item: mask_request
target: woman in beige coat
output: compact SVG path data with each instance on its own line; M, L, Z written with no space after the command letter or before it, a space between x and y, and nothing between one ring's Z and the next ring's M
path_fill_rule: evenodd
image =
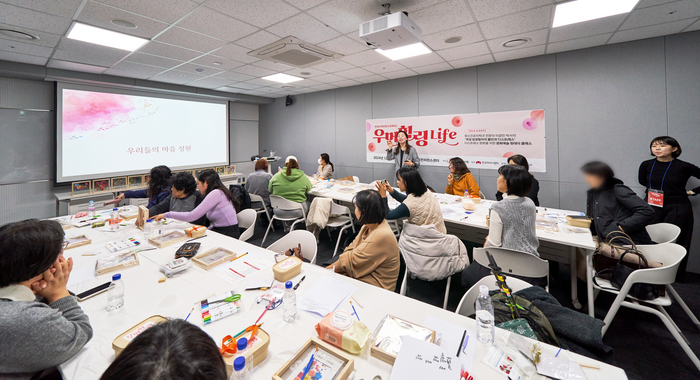
M373 190L363 190L355 196L355 214L359 222L363 225L354 241L345 249L335 264L331 264L327 269L334 269L336 273L342 274L381 288L391 291L395 290L398 277L400 264L398 244L393 232L384 217L384 207L382 199L379 193Z

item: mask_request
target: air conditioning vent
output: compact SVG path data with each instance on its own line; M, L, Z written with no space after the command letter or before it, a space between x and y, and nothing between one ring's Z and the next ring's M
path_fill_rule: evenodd
M247 54L251 56L260 59L274 62L298 68L303 68L342 57L343 55L319 47L305 42L293 36L288 36L281 40L252 51Z

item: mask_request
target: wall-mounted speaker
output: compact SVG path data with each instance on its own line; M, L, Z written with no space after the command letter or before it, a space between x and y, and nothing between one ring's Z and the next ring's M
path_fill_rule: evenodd
M288 95L286 98L285 105L288 106L292 105L293 103L293 99L291 95Z

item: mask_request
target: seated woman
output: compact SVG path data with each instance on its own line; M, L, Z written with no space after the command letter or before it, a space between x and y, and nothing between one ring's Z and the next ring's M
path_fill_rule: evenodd
M535 205L539 207L540 205L538 197L539 188L539 183L537 179L532 175L532 185L527 197L533 201ZM511 165L516 165L520 166L524 168L529 172L529 164L526 158L523 155L517 154L508 158L508 163ZM503 199L503 193L499 191L496 194L496 199L499 201Z
M383 202L379 193L373 190L365 190L358 192L354 199L355 207L355 215L362 226L356 238L344 251L339 257L336 263L329 265L327 269L334 269L336 273L342 274L381 288L391 291L395 291L400 265L398 245L393 232L384 217Z
M273 174L268 173L268 163L266 159L258 159L255 163L255 172L249 174L246 180L246 190L251 194L259 195L263 199L265 206L270 207L269 193L269 184ZM258 205L257 207L262 207L262 205Z
M270 181L268 189L270 194L279 196L293 202L302 203L307 208L305 203L307 199L305 194L313 188L309 179L304 172L299 169L299 165L295 156L288 156L285 162L285 167L279 172L274 175Z
M226 366L217 346L210 336L198 327L184 320L174 319L156 325L144 331L133 340L114 361L101 376L100 380L175 380L196 379L227 380Z
M196 181L190 173L182 172L175 174L172 178L171 194L158 204L149 208L149 215L156 215L165 213L169 211L182 212L186 212L194 210L202 201L204 197L197 189L197 185ZM193 224L202 225L206 225L209 223L205 216L202 217L192 222Z
M0 226L0 330L3 336L0 342L0 379L32 379L40 377L39 372L58 366L76 355L92 337L93 331L88 318L66 287L73 265L73 258L65 259L62 255L64 244L64 231L57 221L26 220ZM37 296L42 297L42 301L37 301Z
M448 184L444 193L453 195L464 196L466 191L470 196L479 197L480 190L479 186L462 158L455 157L449 160L449 167L450 173L447 178Z
M122 201L126 198L148 198L149 200L147 206L149 208L160 203L161 202L170 195L170 184L172 173L170 169L167 166L161 165L151 169L147 185L149 189L139 190L133 190L127 191L117 196L116 200Z
M333 176L334 166L332 162L330 162L330 156L326 153L322 153L318 161L319 165L317 172L317 178L320 179L327 180L332 179Z
M497 180L497 189L504 194L502 201L493 203L490 210L490 219L489 232L484 247L500 247L521 252L539 257L539 242L536 235L536 207L531 199L526 196L531 188L532 177L525 168L513 165L504 165L499 170L499 176ZM462 284L467 290L482 278L490 275L490 270L476 262L472 262L462 273ZM547 278L527 278L519 276L512 276L542 287L547 287Z
M653 221L654 215L654 210L632 190L620 180L614 177L614 172L608 165L602 162L594 161L586 164L581 168L586 181L591 188L587 194L587 202L586 215L592 219L591 232L601 240L606 240L609 234L612 239L611 232L621 231L629 235L635 244L652 244L652 240L648 234L645 227Z
M386 220L392 220L403 218L407 218L409 223L420 225L434 225L438 231L444 234L447 233L439 203L435 196L429 191L418 170L411 167L403 167L397 173L397 184L400 190L408 195L397 192L387 183L383 185L377 181L377 187L387 209ZM402 204L390 211L387 199L386 200L387 193Z
M172 218L178 220L189 222L193 222L206 215L211 224L208 228L214 231L237 239L241 235L238 228L237 211L240 206L239 202L224 185L215 170L208 169L201 172L197 179L197 188L205 197L201 204L193 210L189 212L182 212L170 211L156 216L154 220L159 221L165 218Z

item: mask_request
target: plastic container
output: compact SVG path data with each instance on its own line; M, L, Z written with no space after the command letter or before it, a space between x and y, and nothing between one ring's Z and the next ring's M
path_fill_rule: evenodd
M113 208L110 219L110 230L114 231L119 229L119 213L117 208Z
M112 282L108 289L108 301L107 310L112 311L116 310L120 308L124 305L124 285L121 279L121 274L114 274L112 277Z
M160 271L165 274L165 276L169 278L181 273L188 269L192 266L192 262L186 258L183 257L176 259L169 262L164 265L160 266Z
M244 337L238 339L237 344L237 351L235 355L236 360L239 357L244 357L248 368L252 368L254 359L253 360L252 349L248 347L248 339ZM234 361L235 364L235 358Z
M149 241L147 240L153 237L153 223L151 219L147 219L143 229L144 233L144 241Z
M285 294L284 292L282 307L283 305L283 320L286 322L293 322L296 318L297 313L296 304L296 298L294 289L291 281L287 281L285 284Z
M88 208L88 217L93 218L95 215L96 205L95 207L94 201L89 201Z
M233 372L229 380L251 380L252 378L249 370L246 365L246 361L244 357L239 357L234 360L234 365Z
M494 310L488 288L487 286L481 285L479 288L480 293L475 303L477 330L477 337L478 341L486 345L493 345L495 340Z

